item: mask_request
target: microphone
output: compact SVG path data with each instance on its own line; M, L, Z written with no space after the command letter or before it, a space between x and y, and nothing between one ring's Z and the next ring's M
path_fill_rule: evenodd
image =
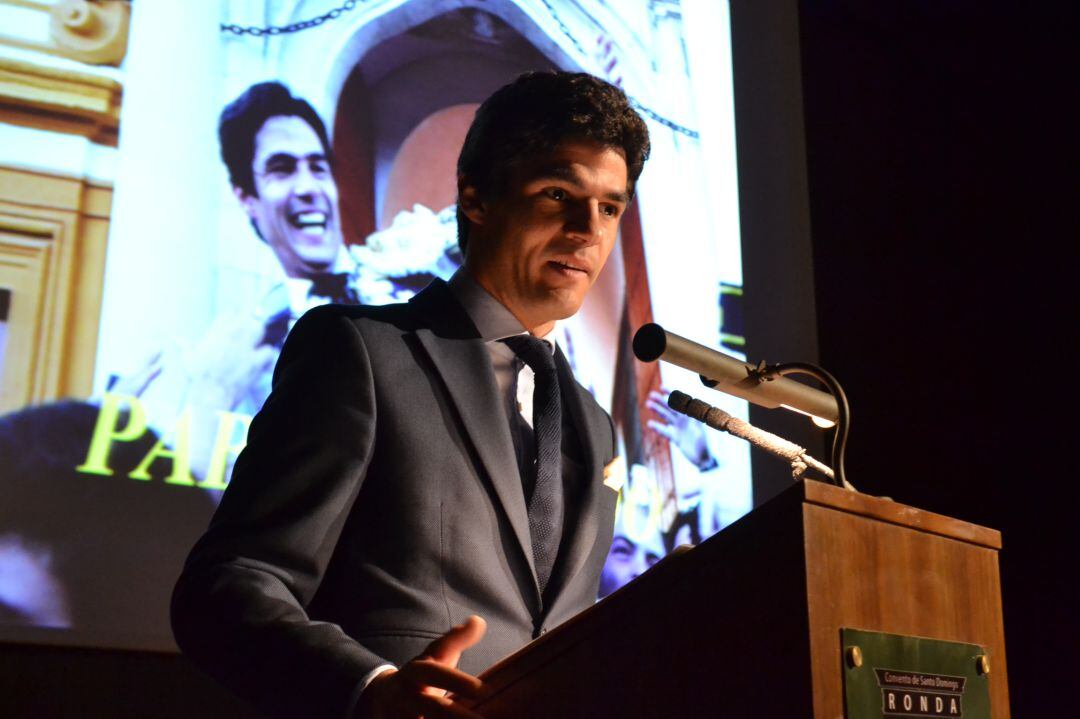
M763 380L760 368L667 331L656 323L642 325L633 338L634 355L643 362L652 362L660 359L697 373L708 386L767 408L784 407L826 422L836 423L840 417L836 400L832 395L782 376Z
M791 463L794 479L800 479L807 468L812 468L831 480L835 479L834 470L807 454L806 449L772 433L760 429L720 409L707 404L680 391L676 390L669 393L668 404L672 409L699 421L714 429L723 431L746 440L758 447L784 459Z

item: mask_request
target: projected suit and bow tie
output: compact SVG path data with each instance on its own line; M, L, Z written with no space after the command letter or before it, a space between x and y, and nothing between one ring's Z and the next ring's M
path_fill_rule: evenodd
M216 442L220 412L251 416L261 407L270 390L270 373L291 324L308 308L331 301L357 302L347 280L356 268L344 247L339 223L338 190L330 169L331 153L325 126L311 105L277 82L255 84L222 111L218 129L222 155L234 194L252 227L251 244L260 242L273 254L277 267L272 287L254 305L220 306L201 337L183 342L191 350L162 352L163 360L131 375L133 381L143 374L153 378L134 392L146 407L149 423L161 436L170 435L180 416L192 416L191 467L196 479L229 475L213 461L210 449ZM136 383L120 377L118 387L129 388Z
M312 308L325 304L360 304L360 298L350 282L353 274L343 272L319 274L310 280L287 280L280 285L278 291L271 293L271 297L276 299L275 305L281 305L276 310L268 312L262 343L279 348L283 345L288 332L299 317Z

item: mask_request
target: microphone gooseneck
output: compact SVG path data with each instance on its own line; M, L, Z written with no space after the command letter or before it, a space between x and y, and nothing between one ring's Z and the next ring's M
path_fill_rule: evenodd
M807 468L811 468L831 480L835 480L835 474L831 468L810 456L804 448L779 436L758 428L716 407L676 390L671 392L668 399L668 404L672 409L704 423L712 428L723 431L746 440L752 444L786 460L791 463L794 479L800 479Z

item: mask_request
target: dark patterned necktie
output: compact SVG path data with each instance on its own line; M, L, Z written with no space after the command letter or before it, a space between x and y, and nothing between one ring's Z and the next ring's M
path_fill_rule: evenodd
M531 476L526 477L526 499L530 532L540 589L542 594L550 578L559 547L563 510L561 466L561 400L553 353L547 342L528 335L518 335L503 340L534 373L533 410L533 428L535 436L536 459L531 468Z

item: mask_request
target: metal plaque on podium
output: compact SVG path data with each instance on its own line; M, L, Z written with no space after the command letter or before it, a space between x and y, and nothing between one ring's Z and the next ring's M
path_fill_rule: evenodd
M845 706L845 719L873 719L900 717L942 717L970 719L990 719L988 675L991 666L986 650L980 645L844 628L841 632L843 659Z

